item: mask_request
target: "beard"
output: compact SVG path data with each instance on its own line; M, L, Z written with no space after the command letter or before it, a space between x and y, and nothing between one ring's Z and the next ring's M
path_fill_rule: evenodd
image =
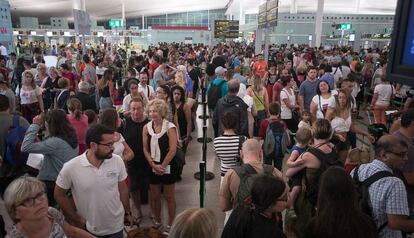
M102 160L111 159L112 157L113 150L110 150L112 151L106 154L100 153L97 151L95 153L95 157L100 160Z

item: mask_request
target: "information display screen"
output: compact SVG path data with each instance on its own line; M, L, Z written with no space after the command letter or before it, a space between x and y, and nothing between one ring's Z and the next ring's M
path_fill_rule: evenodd
M237 20L215 20L214 25L214 37L217 38L238 38L239 36L239 21Z
M406 36L403 52L402 63L406 65L414 65L414 21L412 20L408 22ZM414 19L414 3L412 0L411 3L408 19Z

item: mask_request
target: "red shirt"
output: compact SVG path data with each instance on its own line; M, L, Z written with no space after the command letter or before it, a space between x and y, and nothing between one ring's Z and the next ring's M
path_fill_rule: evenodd
M265 138L267 129L269 125L269 119L264 119L266 120L262 120L260 124L259 131L259 137L263 139L264 140ZM279 119L275 120L272 120L272 122L274 122L278 121L282 123L284 126L286 130L287 127L284 121L283 121Z
M276 82L273 86L273 92L275 95L275 101L273 102L278 102L280 105L280 92L282 91L283 87L279 82Z
M74 73L67 71L69 72L62 73L62 76L69 79L70 85L70 91L73 91L74 93L76 86L77 77Z

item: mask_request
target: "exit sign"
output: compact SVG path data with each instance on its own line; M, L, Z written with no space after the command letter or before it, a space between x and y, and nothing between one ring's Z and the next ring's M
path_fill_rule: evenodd
M352 28L352 24L339 24L339 28L337 29L344 30L350 30Z
M112 19L109 21L109 25L112 29L112 27L121 27L123 26L122 22L123 23L122 19Z

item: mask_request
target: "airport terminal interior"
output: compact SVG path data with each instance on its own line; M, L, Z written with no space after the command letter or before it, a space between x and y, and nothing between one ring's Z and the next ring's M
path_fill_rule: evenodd
M414 2L409 0L169 0L118 0L0 0L0 238L90 237L113 238L216 238L372 238L393 238L414 237Z

